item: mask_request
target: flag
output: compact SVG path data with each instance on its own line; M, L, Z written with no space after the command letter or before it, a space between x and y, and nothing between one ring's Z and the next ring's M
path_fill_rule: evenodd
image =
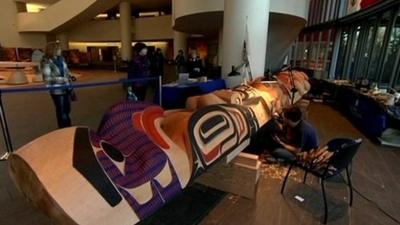
M250 66L249 55L249 46L248 48L249 40L249 35L247 21L247 17L246 19L245 32L245 36L243 44L242 55L242 64L244 68L244 75L245 79L253 80L253 79Z

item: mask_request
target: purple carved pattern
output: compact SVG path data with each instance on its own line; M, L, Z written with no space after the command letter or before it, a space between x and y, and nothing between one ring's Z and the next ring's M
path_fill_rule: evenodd
M96 156L102 167L140 219L144 219L152 214L164 205L164 204L182 191L177 175L168 158L164 151L152 142L145 133L136 129L132 126L131 118L134 113L143 111L149 104L134 102L126 102L115 106L105 115L97 133L91 133L91 140L93 145L97 147L101 147L101 142L106 142L110 144L124 155L124 167L122 172L104 151L97 152ZM137 202L135 198L123 189L131 189L139 187L149 182L151 183L151 190L153 193L153 198L142 205ZM172 181L168 186L164 188L154 179L162 170L165 166L169 166L171 171Z

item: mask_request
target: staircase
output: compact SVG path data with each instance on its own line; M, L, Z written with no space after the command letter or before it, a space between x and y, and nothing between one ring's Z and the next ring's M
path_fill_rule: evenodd
M121 0L60 0L39 13L32 13L24 12L18 13L18 32L51 32L89 20L98 14L106 11L117 5Z

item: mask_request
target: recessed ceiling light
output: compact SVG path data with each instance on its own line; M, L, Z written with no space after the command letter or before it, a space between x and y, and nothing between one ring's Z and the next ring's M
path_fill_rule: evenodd
M47 9L47 6L42 4L31 3L27 3L26 6L27 12L30 13L38 13L45 9L46 7Z

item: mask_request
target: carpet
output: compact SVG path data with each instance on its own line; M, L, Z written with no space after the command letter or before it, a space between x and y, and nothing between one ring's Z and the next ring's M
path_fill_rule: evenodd
M186 188L180 196L178 196L154 214L148 218L137 224L139 225L194 225L199 224L206 215L225 197L226 193L221 191L217 190L198 184L194 184Z

